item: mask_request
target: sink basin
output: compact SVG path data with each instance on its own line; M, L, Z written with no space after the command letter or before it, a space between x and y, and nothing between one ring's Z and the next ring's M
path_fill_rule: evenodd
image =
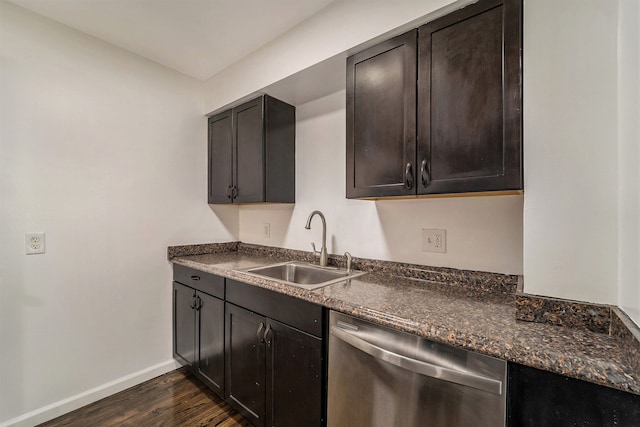
M308 289L316 289L334 283L362 275L365 272L353 271L349 273L345 270L329 267L322 267L300 262L285 262L277 264L243 270L246 273L257 276L266 277L279 282L294 285Z

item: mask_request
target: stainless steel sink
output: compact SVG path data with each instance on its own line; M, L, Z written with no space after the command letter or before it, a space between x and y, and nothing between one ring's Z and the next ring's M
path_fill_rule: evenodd
M243 270L245 273L257 276L266 277L279 282L298 286L307 289L315 289L365 274L364 272L356 271L348 271L330 267L322 267L310 264L299 262L284 262L271 265Z

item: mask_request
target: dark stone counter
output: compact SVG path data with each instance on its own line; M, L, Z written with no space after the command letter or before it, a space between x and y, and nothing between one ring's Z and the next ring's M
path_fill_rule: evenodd
M378 261L354 259L354 268L369 272L368 274L311 291L246 274L238 270L289 260L312 261L311 253L236 243L222 245L199 245L200 249L213 252L188 256L198 249L169 249L170 260L174 263L233 279L289 295L379 324L422 336L426 338L536 368L634 393L640 395L640 372L638 346L632 346L630 356L629 335L624 333L607 334L580 327L575 328L543 323L524 322L516 319L516 296L517 276L506 275ZM342 257L330 256L330 264L341 265Z

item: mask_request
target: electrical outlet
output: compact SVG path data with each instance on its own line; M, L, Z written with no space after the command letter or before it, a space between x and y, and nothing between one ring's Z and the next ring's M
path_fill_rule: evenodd
M40 254L45 253L45 232L29 232L25 234L25 248L26 254Z
M446 230L442 229L422 229L422 251L427 252L446 253Z
M270 238L270 223L264 223L263 226L263 237L266 238Z

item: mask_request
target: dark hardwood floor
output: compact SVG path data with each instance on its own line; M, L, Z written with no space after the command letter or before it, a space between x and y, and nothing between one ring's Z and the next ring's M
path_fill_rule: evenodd
M249 427L251 424L184 369L179 369L128 389L40 425L48 427L57 426L173 426Z

